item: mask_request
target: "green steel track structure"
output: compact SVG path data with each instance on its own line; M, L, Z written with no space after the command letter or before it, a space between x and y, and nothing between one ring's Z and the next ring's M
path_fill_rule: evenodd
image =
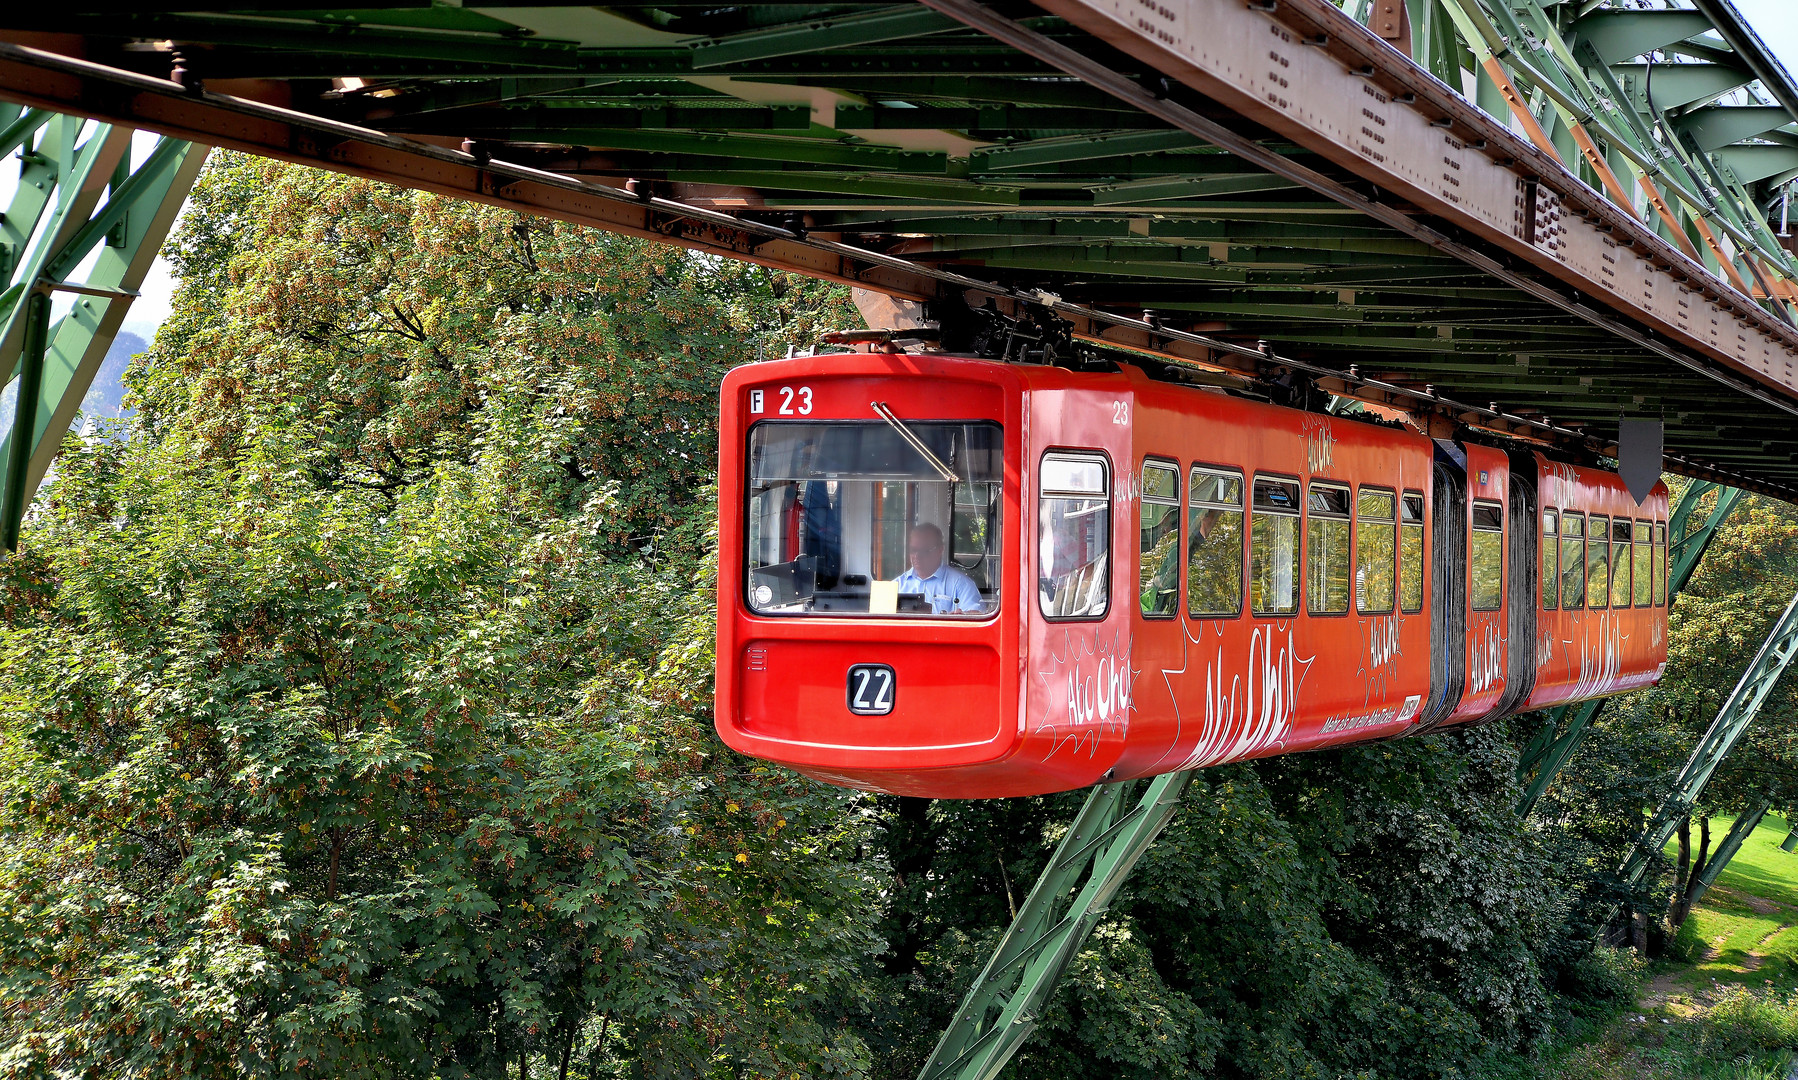
M1650 11L1612 1L1493 0L1184 0L1155 9L1166 26L1132 30L1095 0L703 5L677 0L596 8L566 0L453 4L400 0L324 9L295 0L247 0L215 8L166 1L77 0L0 10L0 98L576 220L919 299L986 295L1008 309L1046 302L1085 335L1272 380L1311 377L1329 392L1406 410L1447 432L1467 425L1599 456L1611 452L1620 416L1663 419L1671 470L1777 496L1798 493L1798 450L1787 436L1798 411L1797 267L1780 221L1798 164L1798 89L1725 0L1676 0ZM1203 42L1241 42L1273 32L1275 70L1235 85ZM1328 122L1304 118L1349 101L1367 105Z
M1164 774L1151 780L1096 785L1064 835L1049 862L919 1074L919 1080L992 1080L1028 1038L1060 979L1085 940L1101 920L1132 869L1172 817L1194 775L1193 771Z
M19 181L0 219L0 364L9 380L0 453L0 546L15 548L22 519L204 161L206 150L176 138L159 138L133 167L133 130L64 115L0 104L0 153L18 153ZM67 309L54 318L53 295L70 299Z
M1770 800L1761 799L1737 816L1730 829L1720 841L1715 851L1694 876L1695 881L1688 894L1689 903L1695 905L1714 884L1728 864L1739 851L1742 845L1758 826L1771 807Z
M1621 877L1632 886L1642 881L1681 822L1689 816L1715 770L1731 752L1754 721L1764 701L1798 651L1798 595L1794 596L1773 626L1756 657L1729 696L1676 779L1673 790L1651 817L1650 823L1623 863ZM1716 868L1718 873L1727 861L1720 850ZM1746 830L1734 841L1738 848Z

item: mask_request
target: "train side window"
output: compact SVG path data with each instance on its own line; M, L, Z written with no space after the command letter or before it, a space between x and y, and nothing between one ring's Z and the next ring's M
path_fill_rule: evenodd
M1350 490L1348 485L1325 481L1314 481L1309 484L1306 522L1308 579L1306 585L1307 609L1310 614L1347 614L1350 596Z
M1401 611L1408 613L1419 613L1423 608L1424 540L1424 495L1420 492L1406 491L1400 501L1399 595Z
M1187 610L1191 616L1237 616L1241 613L1244 529L1243 524L1243 480L1240 474L1195 465L1190 473L1188 537Z
M1139 610L1144 617L1157 618L1172 617L1178 606L1180 543L1180 489L1178 464L1147 459L1143 465L1139 518L1140 541L1138 558Z
M1559 605L1558 535L1558 515L1554 508L1545 508L1542 512L1540 566L1539 571L1540 579L1541 605L1543 610L1557 610Z
M1107 612L1109 596L1109 471L1107 461L1099 455L1052 452L1044 455L1040 471L1039 536L1039 605L1048 618L1100 618Z
M1474 611L1499 611L1503 596L1504 541L1504 511L1502 503L1475 501L1472 512L1472 533L1470 547L1470 600Z
M1653 605L1661 606L1667 601L1667 580L1668 574L1666 532L1666 523L1657 521L1654 526L1653 579Z
M1359 614L1387 614L1393 610L1396 551L1396 498L1391 490L1361 487L1357 495L1355 528L1357 564L1355 582L1356 603Z
M1586 591L1584 537L1585 518L1581 513L1563 510L1561 524L1561 541L1560 564L1562 609L1570 611L1584 609Z
M1631 576L1632 560L1630 551L1631 524L1628 518L1613 519L1611 536L1612 544L1610 563L1612 574L1610 597L1612 607L1626 608L1631 605Z
M1589 519L1586 550L1586 605L1588 609L1606 608L1609 598L1610 575L1609 558L1609 518L1593 514Z
M1632 602L1635 607L1646 607L1651 605L1652 549L1651 540L1652 526L1650 522L1638 520L1633 523L1632 572Z
M1254 481L1249 570L1251 609L1257 615L1295 614L1298 608L1299 559L1298 540L1301 507L1298 482L1289 479L1257 476Z

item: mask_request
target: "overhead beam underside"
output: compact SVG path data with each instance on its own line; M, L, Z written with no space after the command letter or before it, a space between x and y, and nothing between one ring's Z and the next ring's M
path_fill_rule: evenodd
M1377 61L1375 76L1303 41L1270 50L1298 64L1322 61L1285 110L1316 115L1342 87L1384 95L1385 131L1421 117L1430 138L1459 142L1459 174L1539 183L1564 246L1579 240L1593 265L1522 240L1514 202L1463 206L1378 171L1365 149L1230 98L1229 87L1138 30L1134 42L1105 5L1066 2L1057 19L1023 8L1024 26L1252 141L1300 174L1350 186L1428 226L1422 237L1216 145L945 14L915 5L837 5L808 20L788 8L734 7L727 18L677 4L672 32L638 9L569 9L557 17L615 44L534 41L502 9L364 8L333 31L279 3L254 16L77 3L72 10L0 13L0 32L91 61L67 64L13 48L0 57L0 96L673 242L918 298L980 282L1033 291L1243 346L1266 342L1274 353L1550 424L1602 450L1621 416L1664 416L1676 468L1764 491L1798 494L1798 465L1787 437L1798 405L1798 334L1671 248L1465 102L1427 98L1427 77L1326 5L1292 5ZM1293 30L1268 13L1194 0L1181 17L1219 20L1204 36ZM1469 247L1537 286L1535 294L1429 240L1434 234ZM1093 332L1190 355L1195 351L1096 326ZM1634 288L1596 283L1625 258ZM619 198L624 182L662 201ZM1418 173L1435 160L1387 163ZM186 91L166 79L179 66Z

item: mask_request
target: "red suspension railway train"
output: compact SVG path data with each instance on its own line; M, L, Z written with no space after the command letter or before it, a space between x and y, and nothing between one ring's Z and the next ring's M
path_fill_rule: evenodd
M1438 443L1398 426L1290 409L1161 379L1131 365L1099 373L924 353L852 352L756 364L732 370L722 386L716 724L728 746L829 782L902 795L963 798L1026 795L1450 727L1653 685L1666 663L1666 487L1638 505L1613 473L1471 443Z

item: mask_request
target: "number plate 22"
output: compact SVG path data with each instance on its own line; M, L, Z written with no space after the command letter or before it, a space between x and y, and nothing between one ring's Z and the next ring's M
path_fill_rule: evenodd
M858 715L886 715L892 712L896 698L896 680L892 667L882 664L857 664L849 667L847 678L847 703L850 713Z

